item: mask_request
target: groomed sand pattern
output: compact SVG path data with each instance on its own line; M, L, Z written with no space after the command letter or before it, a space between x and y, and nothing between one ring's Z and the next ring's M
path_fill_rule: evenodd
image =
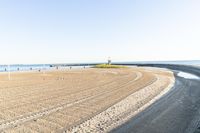
M109 130L121 120L127 112L136 110L159 94L173 82L173 75L171 72L162 70L148 70L141 68L130 68L128 69L92 69L78 70L56 71L49 71L44 74L38 72L12 73L12 80L8 82L6 74L1 74L0 79L0 130L4 132L62 132L67 131L71 132L80 131L104 131ZM97 118L101 121L96 121ZM145 97L142 96L146 93ZM126 105L123 107L120 105Z

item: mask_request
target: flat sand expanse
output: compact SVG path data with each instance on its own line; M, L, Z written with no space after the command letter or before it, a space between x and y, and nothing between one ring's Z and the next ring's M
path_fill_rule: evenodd
M11 73L11 80L9 81L6 73L0 73L0 131L5 132L50 132L82 132L86 131L95 132L106 131L106 129L102 129L101 124L94 119L109 109L115 107L121 102L125 102L124 99L130 98L131 95L134 95L137 102L131 105L138 109L154 98L172 83L174 78L172 72L165 70L134 67L136 68L116 69L93 69L93 68L77 70L55 71L48 71L44 73L40 72L21 72ZM118 112L122 113L125 106L119 111ZM100 128L96 127L97 124ZM141 97L144 97L141 101ZM109 124L110 127L113 124ZM144 96L145 92L147 95ZM113 116L113 118L117 116Z

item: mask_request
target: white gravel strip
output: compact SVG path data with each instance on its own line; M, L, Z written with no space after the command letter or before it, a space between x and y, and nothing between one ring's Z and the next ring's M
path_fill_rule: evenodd
M168 87L167 87L163 89L163 86L166 82L166 78L168 77L162 76L164 77L158 76L157 75L158 79L157 82L154 83L132 94L123 100L104 111L90 119L77 126L73 127L65 132L70 133L80 132L84 133L89 132L108 132L114 128L124 123L137 114L145 109L153 103L170 90L174 84L175 79L174 78L174 77L171 78Z

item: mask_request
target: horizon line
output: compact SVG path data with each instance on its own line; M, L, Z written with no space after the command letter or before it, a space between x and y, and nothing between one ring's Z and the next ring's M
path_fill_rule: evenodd
M61 63L12 63L14 64L10 63L4 64L0 64L1 66L14 65L53 65L68 64L66 65L70 64L68 65L72 64L70 65L77 64L75 65L82 64L94 64L107 63L107 61L92 62L92 61L90 62L77 62ZM152 61L153 60L147 61L114 61L111 63L142 63L146 62L150 63L153 62L151 63L156 62L193 62L197 61L195 62L200 62L200 58L199 60L164 60L156 61L158 60Z

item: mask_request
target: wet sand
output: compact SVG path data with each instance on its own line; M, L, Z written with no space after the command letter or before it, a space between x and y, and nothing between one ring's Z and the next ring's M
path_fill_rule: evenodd
M173 65L159 64L157 65L153 64L152 66L158 67L167 68L171 69L174 73L175 77L175 83L172 89L165 95L155 102L149 107L132 118L122 125L112 130L111 133L168 133L199 133L200 131L200 88L200 80L195 78L189 78L178 74L181 72L189 73L196 76L200 77L200 69L194 66L182 65ZM149 64L145 64L149 66Z
M63 71L59 70L55 71L37 72L15 72L11 73L11 80L8 80L7 73L0 73L0 131L9 132L63 132L68 131L72 132L79 131L101 131L103 132L109 130L116 125L116 121L121 121L121 118L114 120L115 116L106 117L104 114L109 114L109 112L119 112L118 117L129 109L135 108L136 111L166 89L169 85L173 83L174 78L172 72L165 70L161 70L140 68L117 69L95 69L91 68L87 69L71 70L67 70ZM103 120L97 122L95 118L99 118L99 114ZM89 124L85 126L80 126L89 122ZM120 105L130 105L125 107ZM135 103L131 103L134 99ZM104 117L107 121L105 123ZM111 123L106 125L106 123Z

